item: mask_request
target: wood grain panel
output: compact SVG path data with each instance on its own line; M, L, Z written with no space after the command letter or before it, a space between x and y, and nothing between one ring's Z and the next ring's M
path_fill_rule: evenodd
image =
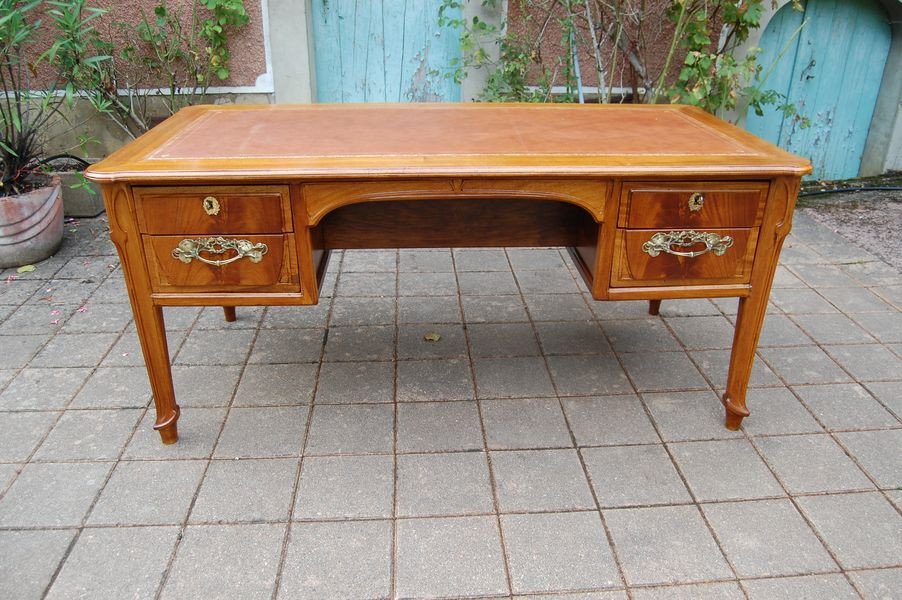
M734 244L721 256L717 256L712 252L692 258L662 253L653 258L643 251L642 246L659 230L618 230L616 236L615 263L611 285L615 287L657 285L666 286L707 285L747 283L750 277L757 237L757 229L710 229L706 231L733 238Z
M624 183L624 203L622 207L619 225L633 229L654 228L681 228L692 229L718 227L724 228L751 227L760 224L768 187L766 183L719 183L703 182L697 183L669 182L664 184L659 183ZM703 199L700 210L694 211L689 208L689 198L696 193L701 194Z

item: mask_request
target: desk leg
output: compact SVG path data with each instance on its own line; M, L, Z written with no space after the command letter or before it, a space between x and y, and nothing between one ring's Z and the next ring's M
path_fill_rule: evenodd
M738 430L744 417L750 415L746 405L746 393L754 361L757 343L767 306L768 295L759 294L751 297L740 298L731 354L726 390L723 400L726 411L725 426L731 430Z
M237 317L236 312L236 307L232 306L223 306L224 318L225 322L232 322L236 321Z
M163 444L175 444L178 440L177 421L180 414L180 409L175 400L167 341L162 307L139 301L133 301L135 319L154 399L156 414L154 429L158 430Z

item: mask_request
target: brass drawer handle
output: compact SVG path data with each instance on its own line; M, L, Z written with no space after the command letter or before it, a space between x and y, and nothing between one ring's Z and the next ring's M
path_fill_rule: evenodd
M229 239L221 237L189 239L182 240L172 252L173 257L186 264L195 259L207 264L219 267L226 265L246 257L253 263L259 263L268 251L268 246L263 243L254 244L248 240L240 239ZM210 260L200 255L201 252L220 255L230 251L236 251L236 255L228 259L220 260Z
M704 204L705 199L702 193L694 192L696 193L691 194L688 201L688 207L691 212L696 212L701 210Z
M217 198L213 196L206 196L202 201L202 205L204 210L207 215L211 216L215 216L219 214L221 207L219 202Z
M720 236L714 233L710 233L691 231L672 231L670 232L660 232L653 235L650 240L643 244L642 250L652 257L657 257L661 252L677 256L692 258L711 252L720 257L735 243L731 236ZM698 244L704 244L706 248L695 251L687 251L675 250L674 247L681 248L689 248Z

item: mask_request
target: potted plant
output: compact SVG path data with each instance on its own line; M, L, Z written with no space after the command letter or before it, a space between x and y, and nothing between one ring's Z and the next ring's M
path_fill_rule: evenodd
M60 110L67 97L56 93L54 85L42 92L30 91L40 62L35 51L35 34L41 20L31 19L31 12L41 3L37 0L25 3L17 0L0 0L0 128L0 234L0 268L20 266L42 260L53 254L61 244L63 229L63 206L59 180L46 175L41 168L43 133L54 120L62 117Z

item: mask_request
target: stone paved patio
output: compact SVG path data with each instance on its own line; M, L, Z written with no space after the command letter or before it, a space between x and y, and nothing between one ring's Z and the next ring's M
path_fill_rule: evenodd
M313 308L238 309L239 321L225 324L218 309L167 310L177 395L183 408L180 444L164 448L151 428L153 408L120 271L102 218L71 224L62 251L30 273L0 272L0 598L420 598L475 597L583 599L899 598L902 576L902 274L804 216L798 216L777 277L748 402L753 412L740 433L724 430L717 394L724 384L735 301L664 301L660 317L648 317L645 303L597 303L589 299L572 266L557 249L349 252L334 256L323 303Z

